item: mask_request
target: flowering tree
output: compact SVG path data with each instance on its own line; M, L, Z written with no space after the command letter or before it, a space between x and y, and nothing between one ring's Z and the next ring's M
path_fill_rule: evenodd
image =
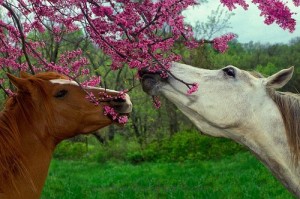
M215 49L224 53L228 47L227 43L235 37L232 32L212 40L204 40L196 41L193 37L192 28L184 23L183 10L190 6L200 4L193 0L161 0L157 1L143 0L67 0L63 1L53 0L0 0L0 8L2 15L0 21L0 65L2 70L6 72L15 71L29 71L33 74L39 71L54 70L64 74L77 81L83 76L89 76L90 72L87 67L88 59L82 55L82 50L79 48L73 51L60 52L58 59L45 59L40 51L46 46L45 40L34 40L34 35L50 33L57 44L61 43L66 34L83 29L85 35L106 54L110 56L112 61L111 68L114 70L123 68L125 63L131 69L135 68L139 70L146 68L151 71L162 71L162 76L170 75L187 85L189 94L197 90L198 85L191 82L185 82L173 76L169 70L172 61L180 61L181 57L172 50L176 41L184 42L187 48L193 48L206 43L212 44ZM280 0L252 0L251 3L256 4L261 11L261 16L265 17L265 24L277 23L282 28L294 32L296 22L288 6ZM232 10L241 5L245 10L249 7L245 0L219 0L222 4ZM100 81L99 77L89 77L90 81L85 81L84 85L97 85ZM1 80L1 87L6 93L4 75ZM300 6L300 0L292 0L296 6ZM91 97L94 102L99 100Z

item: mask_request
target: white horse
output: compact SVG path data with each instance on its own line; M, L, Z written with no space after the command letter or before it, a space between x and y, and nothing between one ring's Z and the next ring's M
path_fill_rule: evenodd
M299 95L288 93L278 92L274 90L280 88L286 84L291 78L293 73L294 67L282 70L272 76L265 78L259 75L247 71L241 70L233 66L228 66L219 70L206 70L178 63L173 63L170 71L175 77L169 76L168 79L161 79L158 74L143 73L142 80L143 90L151 95L162 94L171 101L204 133L212 136L229 138L249 148L272 172L283 184L287 189L298 197L300 197L300 171L299 167L300 153L300 100ZM190 95L187 95L187 86L175 78L183 80L185 82L191 83L195 82L199 84L199 90Z

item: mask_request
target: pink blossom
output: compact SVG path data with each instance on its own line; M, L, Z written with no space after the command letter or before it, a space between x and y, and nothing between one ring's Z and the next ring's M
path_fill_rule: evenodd
M127 123L128 121L128 116L124 115L120 116L118 118L118 123L123 124Z
M92 8L92 11L96 16L100 16L105 17L103 16L107 15L109 16L113 14L113 11L111 7L105 6L98 6L100 7L96 7Z
M230 11L236 8L235 4L242 6L245 10L247 10L249 5L243 0L220 0L223 5L227 6Z
M262 11L260 15L265 17L265 24L269 25L275 22L283 29L288 29L292 33L295 29L296 23L295 19L292 18L293 13L291 13L290 9L282 2L279 0L263 0L265 1L259 0L252 0L253 3L258 4L258 8ZM298 1L294 1L294 3L299 5L299 0Z
M103 106L104 114L104 115L108 116L112 118L112 120L116 120L118 116L118 114L112 107L108 106Z
M41 33L45 32L45 28L44 27L40 22L36 20L36 22L35 20L32 24L31 22L31 27L36 29L37 30Z
M300 0L293 0L295 6L299 7L300 5Z
M99 86L99 85L101 81L101 77L99 76L96 76L92 77L89 79L83 82L82 85L85 87L89 86L93 86L94 87Z
M157 96L152 96L153 104L155 108L159 109L161 107L161 103L159 97Z
M193 82L192 87L191 86L187 92L188 95L190 95L195 92L198 91L199 84L198 83L194 83Z
M119 91L118 95L116 96L109 95L108 93L104 91L105 92L99 92L99 96L102 96L98 99L103 100L107 100L105 101L110 100L123 99L125 100L126 98L126 94L127 90L123 90L125 91Z
M124 115L120 115L114 110L115 109L109 106L103 106L104 114L104 115L109 116L112 120L117 122L121 124L124 124L128 122L128 116Z
M65 50L71 48L60 48L58 60L51 62L44 55L43 48L50 42L46 39L36 42L32 32L36 30L42 33L46 30L54 40L55 44L61 45L66 41L66 37L70 33L80 30L112 60L111 69L116 70L128 65L130 69L140 70L147 67L150 71L168 71L173 61L180 61L181 57L174 52L176 42L180 41L188 48L196 48L200 42L194 41L192 28L184 23L182 11L189 7L197 4L197 0L167 0L155 1L147 0L141 1L119 0L88 1L84 0L67 0L63 1L53 0L4 1L0 0L1 14L5 17L5 21L0 19L0 66L4 69L33 71L54 70L64 74L73 79L80 80L91 79L82 84L87 85L99 84L100 79L87 77L90 73L88 60L79 48L69 52ZM286 4L279 0L251 0L252 3L257 5L261 12L261 16L265 17L265 24L277 23L282 28L293 32L296 23L293 17L295 13L291 12ZM208 42L213 43L213 47L221 52L225 52L228 47L228 42L235 37L230 33ZM222 4L232 10L239 6L247 10L248 4L243 0L220 0ZM100 99L90 95L91 100L96 104L104 98L111 99L115 97L102 94ZM2 6L3 2L11 2L11 11ZM161 34L162 30L166 25L170 28L168 34ZM14 14L19 17L21 29L15 22ZM292 0L296 7L300 5L300 0ZM196 88L194 84L188 91L192 93ZM160 103L157 97L154 101L158 107ZM24 51L31 58L26 60L24 55ZM168 76L167 72L161 76Z
M220 52L223 53L228 49L228 42L235 38L235 35L231 33L229 33L224 35L223 35L220 37L215 38L213 41L213 47Z

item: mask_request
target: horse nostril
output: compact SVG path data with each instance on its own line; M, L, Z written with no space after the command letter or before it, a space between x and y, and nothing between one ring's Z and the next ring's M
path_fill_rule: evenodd
M118 98L114 99L111 101L115 102L119 103L126 102L126 100L122 98Z
M130 98L128 94L124 94L124 98L123 96L121 97L117 97L114 99L110 99L112 100L108 101L109 106L110 106L115 109L115 111L122 114L125 113L130 113L132 110L132 104L130 100Z
M155 86L157 82L156 79L155 80L152 76L148 75L145 75L142 80L142 87L143 91L147 93L148 92Z

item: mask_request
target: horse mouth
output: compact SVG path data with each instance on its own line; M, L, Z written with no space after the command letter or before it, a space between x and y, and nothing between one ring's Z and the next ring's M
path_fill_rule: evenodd
M143 91L149 95L154 96L158 95L161 87L162 87L162 80L163 80L159 74L153 73L146 73L141 76L141 83Z
M132 112L132 104L130 100L129 95L125 94L125 99L124 97L120 98L117 98L110 101L108 106L104 107L104 115L105 115L114 122L114 123L123 125L124 124L128 121L129 114Z
M115 111L120 115L130 115L128 114L132 112L132 104L130 100L128 95L124 98L120 98L114 99L109 103L112 108L114 108Z

